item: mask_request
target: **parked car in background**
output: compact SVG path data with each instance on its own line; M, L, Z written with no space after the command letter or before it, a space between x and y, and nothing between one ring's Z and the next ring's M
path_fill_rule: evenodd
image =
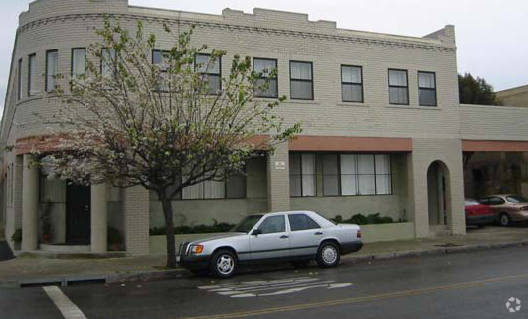
M528 200L520 196L512 194L500 194L498 195L490 195L478 200L482 204L489 205L495 214L497 214L500 225L506 227L518 222L528 222Z
M493 224L497 219L497 215L490 206L484 205L473 199L465 199L465 207L466 225L473 226L484 227L482 226Z
M298 265L305 264L315 259L321 267L334 267L339 263L341 255L356 252L362 248L361 231L359 226L352 224L335 224L317 213L309 211L290 211L286 212L271 213L247 216L231 232L221 236L189 242L182 243L179 248L177 260L181 267L188 269L195 273L210 273L216 276L225 278L233 276L237 271L239 264L248 264L276 262L291 262Z

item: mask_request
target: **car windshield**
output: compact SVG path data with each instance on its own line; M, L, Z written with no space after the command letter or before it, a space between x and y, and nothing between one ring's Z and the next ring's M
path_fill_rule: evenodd
M480 205L480 203L475 200L471 199L466 199L465 202L465 206L471 206Z
M263 215L253 215L245 217L241 222L239 222L232 230L232 232L238 232L249 233L253 228L256 223L261 219Z
M524 198L525 197L518 196L512 195L514 196L507 196L506 199L508 202L513 203L524 203L528 202L528 199Z

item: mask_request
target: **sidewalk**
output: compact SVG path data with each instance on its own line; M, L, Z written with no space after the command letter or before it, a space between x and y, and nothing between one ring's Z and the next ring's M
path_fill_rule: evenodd
M157 279L175 278L187 274L182 269L164 270L165 256L157 256L98 259L49 259L30 255L16 258L11 260L0 262L0 287L15 287L47 283L57 283L65 285L71 282L93 281L100 282L143 281ZM466 236L453 236L404 241L385 242L366 244L360 252L344 256L343 260L350 262L360 262L370 260L441 254L486 249L528 245L528 227L503 228L495 227L487 227L483 229L469 229Z

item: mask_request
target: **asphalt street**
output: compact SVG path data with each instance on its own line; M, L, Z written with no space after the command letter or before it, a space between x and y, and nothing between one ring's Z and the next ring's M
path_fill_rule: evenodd
M65 287L36 287L17 289L0 289L0 319L40 318L136 319L221 318L486 318L528 318L528 250L524 247L456 254L382 261L358 264L347 263L345 259L338 268L330 269L320 269L314 266L298 270L287 267L266 268L245 272L231 279L222 280L206 277L196 277L183 272L181 278L164 281L105 285L101 284L80 285ZM513 312L508 311L506 303L512 297L509 304Z

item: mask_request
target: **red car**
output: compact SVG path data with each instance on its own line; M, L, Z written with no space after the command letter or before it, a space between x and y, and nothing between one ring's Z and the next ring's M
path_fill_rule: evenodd
M485 225L493 224L497 219L497 214L493 212L493 210L490 206L481 204L475 200L471 199L465 199L465 207L466 221L466 225L478 226L479 228Z

